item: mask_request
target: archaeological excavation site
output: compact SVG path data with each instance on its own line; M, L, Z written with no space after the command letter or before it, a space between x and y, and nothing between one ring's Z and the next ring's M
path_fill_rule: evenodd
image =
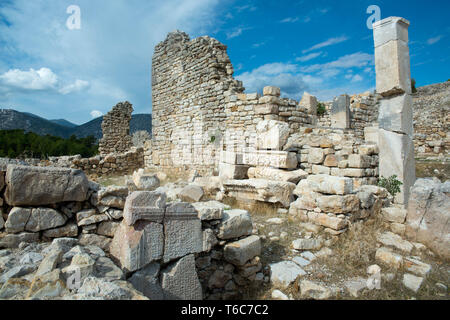
M224 44L209 36L193 38L183 31L170 32L154 49L151 65L152 103L151 136L136 147L129 130L134 101L119 102L103 118L99 154L89 158L74 156L51 157L47 160L0 158L0 300L411 300L447 300L450 280L450 183L448 176L416 175L430 160L450 161L450 81L412 91L408 30L410 22L402 17L390 17L373 23L373 48L375 60L376 90L354 95L341 94L330 101L322 101L305 91L300 101L282 97L279 87L266 85L261 93L246 92L245 84L233 77L234 69ZM443 113L433 109L433 105L446 105Z

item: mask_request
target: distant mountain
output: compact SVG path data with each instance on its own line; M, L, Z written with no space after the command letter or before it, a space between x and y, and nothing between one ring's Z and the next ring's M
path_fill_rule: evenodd
M50 120L50 121L59 125L64 126L69 128L73 128L79 126L75 124L64 119L53 119L55 120Z
M33 114L32 113L20 112L10 109L0 109L0 130L4 130L23 129L23 130L33 132L39 135L44 135L48 134L65 138L69 138L73 134L80 138L92 135L98 139L102 138L102 133L101 124L104 117L100 117L78 126L64 119L52 120L48 120ZM132 119L130 122L130 135L137 131L143 130L148 131L151 135L151 114L138 114L132 115Z

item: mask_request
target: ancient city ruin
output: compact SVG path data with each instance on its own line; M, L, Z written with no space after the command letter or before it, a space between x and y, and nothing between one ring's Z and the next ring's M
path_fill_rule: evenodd
M191 39L185 32L175 31L155 47L152 64L152 138L141 147L133 147L128 128L133 108L129 102L118 103L104 118L98 156L89 159L64 157L37 164L11 160L0 161L0 228L3 232L0 237L0 299L184 299L188 300L254 298L293 299L292 288L297 287L297 298L314 299L356 298L375 290L386 281L396 281L410 294L416 294L435 270L430 257L447 263L450 256L450 182L436 179L416 179L415 155L448 155L450 143L448 114L443 118L434 114L414 120L408 41L409 20L392 16L374 24L376 91L351 96L344 94L325 104L325 114L318 115L318 99L306 92L300 102L281 97L279 88L267 85L262 93L244 93L244 84L233 78L233 68L224 44L207 36ZM363 271L348 277L340 284L316 280L314 263L337 255L341 239L373 223L378 231L369 241L371 253L359 253L365 258ZM395 175L402 184L395 197L377 183L381 180ZM123 177L123 184L101 185L95 181L114 175ZM440 279L433 290L446 296L448 283ZM433 126L423 125L426 118L433 118ZM266 291L255 294L258 286ZM287 231L275 231L285 225ZM265 210L275 213L268 218ZM273 231L263 234L265 228Z

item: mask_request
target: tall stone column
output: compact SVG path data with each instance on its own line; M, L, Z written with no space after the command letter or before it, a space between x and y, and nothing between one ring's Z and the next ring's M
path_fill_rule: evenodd
M407 204L409 196L409 190L415 181L415 165L413 137L412 103L411 88L410 61L408 43L408 28L410 23L406 19L398 17L389 17L373 24L375 51L376 85L376 91L384 97L380 102L379 119L379 173L380 177L389 177L395 174L402 183L401 192L396 196L395 201L400 204Z

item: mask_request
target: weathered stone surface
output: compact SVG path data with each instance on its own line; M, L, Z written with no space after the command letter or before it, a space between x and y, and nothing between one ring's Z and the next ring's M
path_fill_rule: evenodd
M223 179L246 179L247 177L247 172L249 168L249 166L236 164L231 164L222 162L220 163L219 164L219 176Z
M21 266L16 266L3 273L0 277L0 284L2 284L8 281L9 279L14 278L18 278L24 276L33 272L37 269L35 265L19 265Z
M391 232L385 232L379 235L378 234L377 240L384 245L394 247L404 252L409 253L411 252L414 246L409 242L405 240L403 240L400 236L395 234Z
M32 209L28 208L14 207L10 212L6 221L5 226L6 232L11 233L16 233L24 231L27 223L31 214Z
M107 221L109 219L108 215L104 214L96 214L84 219L83 219L76 224L79 226L88 226L103 222L103 221Z
M409 21L403 18L397 17L389 17L382 20L377 21L373 24L374 32L374 46L377 47L387 43L388 42L394 40L400 40L407 43L408 41L408 31Z
M405 273L402 281L404 285L404 286L413 291L416 292L419 290L422 284L424 279L422 277L418 277L414 275L407 273Z
M263 88L263 95L266 96L272 96L279 97L280 95L280 89L279 87L271 86L267 86Z
M417 275L420 276L424 277L428 275L432 268L431 265L425 263L417 259L410 257L406 257L403 262L404 268L408 271Z
M147 297L151 300L164 300L164 294L158 279L160 269L160 265L156 262L150 264L144 268L134 273L128 280L137 290L141 292Z
M351 178L343 177L339 177L327 175L320 174L318 175L312 175L308 176L307 181L308 185L312 191L318 192L326 194L341 195L345 195L349 194L353 192L353 181Z
M379 127L385 130L406 134L412 137L413 133L413 111L412 106L413 104L411 95L407 94L402 95L386 99L382 99L380 103L379 114Z
M403 262L403 258L401 255L394 253L391 249L384 247L380 247L382 248L377 249L375 257L376 260L380 262L396 269L398 269L402 266Z
M372 159L370 156L358 154L350 154L348 158L348 166L351 168L370 168L371 166Z
M94 275L97 277L109 280L117 280L124 279L124 274L120 268L114 264L112 260L106 257L98 257L95 262L94 269Z
M291 261L281 261L281 262L270 264L271 276L271 281L273 285L279 286L283 288L286 288L300 276L306 275L305 271L295 263Z
M288 207L292 200L292 194L295 188L295 184L289 182L277 181L262 179L249 179L247 180L228 180L223 183L227 195L239 199L254 200L258 201L282 204L284 207Z
M131 226L122 221L115 234L110 247L110 254L120 261L121 266L129 271L135 271L145 266L151 262L161 259L163 255L164 240L163 225L158 223L143 221L138 221L135 225Z
M238 165L242 165L243 163L243 157L242 153L231 151L225 150L227 151L221 151L220 154L220 162L223 163Z
M202 289L196 272L194 255L191 254L184 257L168 266L168 267L161 272L161 284L164 295L164 299L169 300L202 300Z
M38 269L36 272L35 276L40 276L52 271L56 268L57 264L61 262L64 251L60 248L55 248L57 247L53 248L46 254L44 258L40 264Z
M199 202L202 198L204 194L203 190L200 186L196 185L188 185L182 189L178 196L182 201L189 202Z
M191 184L200 186L203 190L206 196L207 195L214 195L219 192L222 187L222 183L223 179L219 176L207 176L203 177L196 177L193 183Z
M35 300L40 299L49 299L53 298L58 297L63 293L65 286L60 269L56 269L49 272L41 274L38 274L34 277L29 290L27 293L27 299Z
M145 300L146 298L140 294L137 290L135 290L131 284L125 281L117 280L112 282L107 280L94 277L87 277L84 281L80 289L78 289L77 295L64 297L65 299L84 300L89 300L100 297L102 301L103 300Z
M111 221L103 221L98 225L96 233L100 235L106 236L109 237L114 237L114 235L116 231L120 224L119 222Z
M211 229L207 229L203 230L203 252L209 252L218 242L218 240L213 230Z
M407 212L406 210L400 207L389 207L385 208L382 208L381 212L383 216L384 219L390 222L403 223L405 222L405 220Z
M248 148L243 150L242 159L242 164L253 166L261 166L278 168L287 169L296 169L298 163L296 153L292 152L280 151L256 150Z
M0 248L17 248L21 242L26 242L30 243L39 241L39 233L33 233L21 232L23 233L15 234L7 234L0 238Z
M55 228L64 225L67 219L66 216L60 213L53 209L49 208L33 208L30 217L25 227L25 231L37 232L40 231Z
M5 193L5 199L7 203L13 206L39 206L71 201L83 201L87 200L88 182L86 175L81 170L47 167L38 167L14 165L9 165L6 174L6 181L7 187Z
M78 234L78 226L74 223L68 223L67 225L57 228L46 230L43 232L43 236L49 238L71 237L76 237Z
M105 188L101 188L98 192L98 201L100 205L121 209L124 209L125 201L128 195L128 188L125 186L109 186Z
M0 191L3 190L3 189L5 185L5 172L1 170L0 171Z
M347 227L348 223L347 220L334 216L330 216L324 213L310 212L308 214L308 219L312 222L318 225L333 229L334 230L341 230Z
M203 249L203 236L200 219L198 217L194 207L190 203L174 203L167 206L164 223L164 263L188 254L201 252Z
M221 222L218 226L219 231L217 235L218 239L230 239L237 238L242 236L251 235L252 233L253 226L250 214L246 210L234 209L224 211L223 217Z
M280 121L272 120L261 120L256 126L257 139L257 143L256 148L262 150L268 149L269 150L282 150L283 146L286 144L290 129L288 123Z
M292 247L296 250L317 250L321 248L323 241L320 239L309 238L311 239L297 239L292 242Z
M252 167L248 169L248 177L252 179L252 178L259 179L264 179L289 182L297 184L301 179L305 179L308 175L308 173L301 169L290 171L283 170L274 168L264 167Z
M317 108L318 102L316 97L311 95L307 92L304 92L304 93L300 102L299 101L299 105L306 108L307 109L307 113L313 115L317 115Z
M154 190L160 186L160 181L156 174L146 174L143 169L139 169L133 173L133 181L136 186L139 190L153 191Z
M350 122L350 115L349 111L350 103L350 97L345 94L339 96L334 99L331 108L331 126L337 128L349 128Z
M228 243L224 249L224 256L225 260L233 264L238 266L242 266L248 261L256 256L260 255L261 251L261 242L259 237L255 235L234 242Z
M125 203L123 215L124 220L129 226L133 225L136 221L143 220L150 221L158 223L162 223L163 218L166 204L166 194L158 191L135 191L128 196Z
M396 202L407 205L409 197L409 190L416 180L415 173L414 145L412 139L407 135L379 129L379 146L380 150L379 171L379 176L387 178L393 175L397 175L397 179L402 182L401 191L395 198Z
M346 196L332 195L327 196L323 195L318 197L316 201L318 206L323 212L336 213L347 213L354 212L359 210L359 197L355 194L344 195Z
M195 209L197 213L198 218L203 221L204 220L208 221L209 220L218 220L222 219L225 205L223 203L216 201L210 201L206 202L200 202L194 203L192 204Z
M310 150L309 148L308 159L308 163L313 164L320 164L324 161L325 155L324 150L320 148L311 148Z
M111 245L111 240L110 238L95 234L81 234L79 237L79 243L86 246L91 245L97 246L104 250L109 251L110 243Z
M406 236L413 241L422 243L442 257L446 258L450 258L450 201L449 182L441 184L439 181L430 179L419 179L411 189L411 194L408 206L406 220Z

